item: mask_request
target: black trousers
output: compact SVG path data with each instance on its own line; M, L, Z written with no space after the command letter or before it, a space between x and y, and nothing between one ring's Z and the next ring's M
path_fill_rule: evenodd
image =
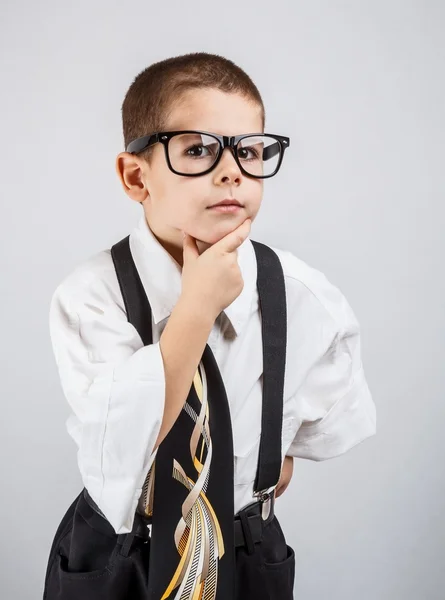
M43 600L147 600L148 567L150 548L150 537L146 534L142 536L138 532L147 530L142 517L136 514L132 533L117 535L107 520L94 511L81 493L74 501L62 519L52 543L46 573ZM287 543L275 513L262 524L260 537L249 547L242 545L236 547L236 600L293 600L293 589L295 573L295 552ZM241 513L247 517L243 522L249 522L248 517L258 511L258 504L244 508L235 518L240 518Z

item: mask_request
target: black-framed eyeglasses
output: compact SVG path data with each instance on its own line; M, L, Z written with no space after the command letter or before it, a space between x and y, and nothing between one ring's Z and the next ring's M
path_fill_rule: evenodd
M126 151L132 154L138 154L154 144L159 142L164 145L165 155L168 166L173 173L183 176L200 176L208 173L216 167L226 146L230 148L241 171L248 176L258 178L268 178L274 176L278 171L281 165L285 150L290 144L290 138L280 135L261 133L254 133L231 136L225 136L204 131L192 130L181 130L152 133L138 138L128 143Z

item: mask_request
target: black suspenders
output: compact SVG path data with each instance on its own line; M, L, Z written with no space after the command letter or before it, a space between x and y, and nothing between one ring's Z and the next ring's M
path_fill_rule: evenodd
M257 472L254 485L254 495L261 498L264 491L278 483L281 471L281 440L287 333L287 321L286 298L284 275L281 263L276 253L268 246L252 240L258 267L257 280L262 326L263 352L263 380L262 425ZM130 251L129 235L112 246L111 251L129 322L136 328L144 345L153 343L152 330L151 307Z

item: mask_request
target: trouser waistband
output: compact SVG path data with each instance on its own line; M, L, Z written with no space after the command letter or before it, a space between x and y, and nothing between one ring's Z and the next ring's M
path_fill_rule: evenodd
M263 529L273 520L274 516L275 490L264 495L264 500L259 500L248 505L239 511L235 516L234 525L235 543L235 547L245 546L249 555L254 553L254 544L260 542L263 534Z
M253 502L239 511L234 518L234 537L235 547L246 546L248 553L253 553L255 544L261 540L263 529L274 519L274 506L275 500L274 489L269 494L265 495L264 499ZM77 508L91 527L111 537L116 535L114 530L97 506L84 487L83 494L87 504L79 502ZM118 534L119 541L123 541L128 535L140 537L146 540L150 539L151 526L152 518L143 516L136 511L131 534Z

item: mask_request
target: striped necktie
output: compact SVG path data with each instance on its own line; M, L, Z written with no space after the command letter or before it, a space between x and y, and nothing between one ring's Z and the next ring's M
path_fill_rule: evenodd
M229 407L222 379L211 349L207 344L181 413L172 428L159 446L144 486L145 513L152 516L148 586L150 600L224 600L234 597L235 574L234 525L233 442Z

